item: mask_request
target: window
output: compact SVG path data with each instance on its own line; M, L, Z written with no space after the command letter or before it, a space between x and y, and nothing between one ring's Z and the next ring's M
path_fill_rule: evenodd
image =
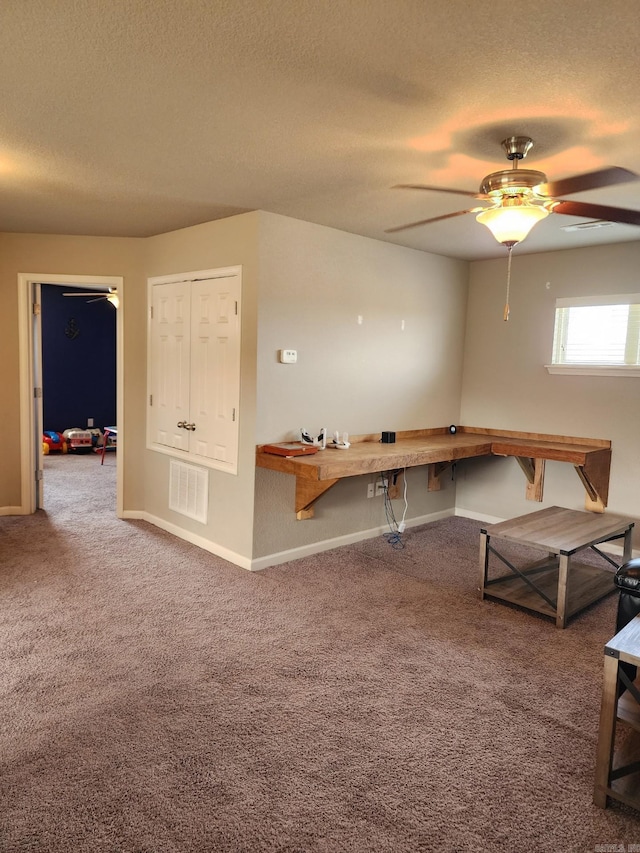
M556 304L552 364L546 366L550 373L578 373L600 375L626 375L640 376L640 293L618 295L566 298L557 299Z

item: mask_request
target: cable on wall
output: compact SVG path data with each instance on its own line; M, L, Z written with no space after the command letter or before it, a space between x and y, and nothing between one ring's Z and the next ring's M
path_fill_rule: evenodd
M403 469L404 483L403 495L404 499L404 510L402 518L399 524L396 519L391 498L389 496L389 484L394 476L397 480L398 471L391 471L385 472L380 475L384 485L384 499L385 511L389 532L384 534L387 541L395 550L402 550L405 546L401 536L405 529L405 519L408 507L406 469Z

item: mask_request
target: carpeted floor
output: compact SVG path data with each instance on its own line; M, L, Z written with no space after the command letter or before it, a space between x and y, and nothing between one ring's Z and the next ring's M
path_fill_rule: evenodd
M63 853L190 853L194 851L255 851L353 853L590 851L640 846L640 814L615 805L603 811L591 804L604 642L615 632L615 596L595 606L558 631L551 622L499 604L477 600L479 522L454 518L406 531L403 550L394 550L382 537L250 574L144 523L115 520L115 457L48 457L45 476L47 511L25 518L0 518L0 692L0 850Z

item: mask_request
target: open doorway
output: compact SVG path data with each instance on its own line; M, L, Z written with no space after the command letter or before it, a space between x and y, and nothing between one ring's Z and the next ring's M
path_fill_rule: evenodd
M108 305L109 310L115 313L115 375L116 393L114 426L123 423L123 350L122 339L124 300L123 277L85 276L65 276L46 274L20 274L19 278L20 320L20 357L21 421L23 428L21 435L22 510L26 514L45 506L46 502L43 485L44 467L43 444L42 440L45 423L43 416L43 363L48 357L43 353L42 294L43 286L54 292L49 294L55 299L62 299L62 293L81 288L83 292L104 292L110 289L118 290L119 308ZM117 484L116 513L121 518L123 513L122 456L122 430L119 430L119 451L116 455L116 472ZM78 426L87 427L90 420L103 420L107 413L73 412L69 410L67 416L86 423L68 424L69 428ZM81 313L75 305L69 308L65 329L71 335L75 334L83 321L76 318L73 325L68 320ZM61 373L68 376L74 364L60 364ZM69 303L83 302L85 306L88 300L69 298ZM87 401L87 405L94 405L93 401ZM86 353L80 357L86 361Z
M117 423L116 402L116 309L113 300L118 294L43 282L40 286L41 324L43 439L44 471L41 508L50 509L50 472L55 458L63 456L62 469L76 472L83 466L94 467L95 453L101 451L105 429ZM79 478L74 474L71 481L74 491ZM72 467L71 456L79 461ZM115 458L111 458L108 463L115 465ZM116 446L109 441L109 450ZM111 503L115 506L115 491Z

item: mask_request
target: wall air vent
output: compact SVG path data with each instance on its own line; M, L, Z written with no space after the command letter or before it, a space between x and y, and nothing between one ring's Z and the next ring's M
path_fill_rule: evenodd
M561 229L567 232L572 232L585 230L598 228L611 227L617 224L612 222L603 220L598 220L594 221L590 221L564 226Z
M169 509L193 519L203 524L207 522L208 508L208 470L173 460L170 462L169 499Z

